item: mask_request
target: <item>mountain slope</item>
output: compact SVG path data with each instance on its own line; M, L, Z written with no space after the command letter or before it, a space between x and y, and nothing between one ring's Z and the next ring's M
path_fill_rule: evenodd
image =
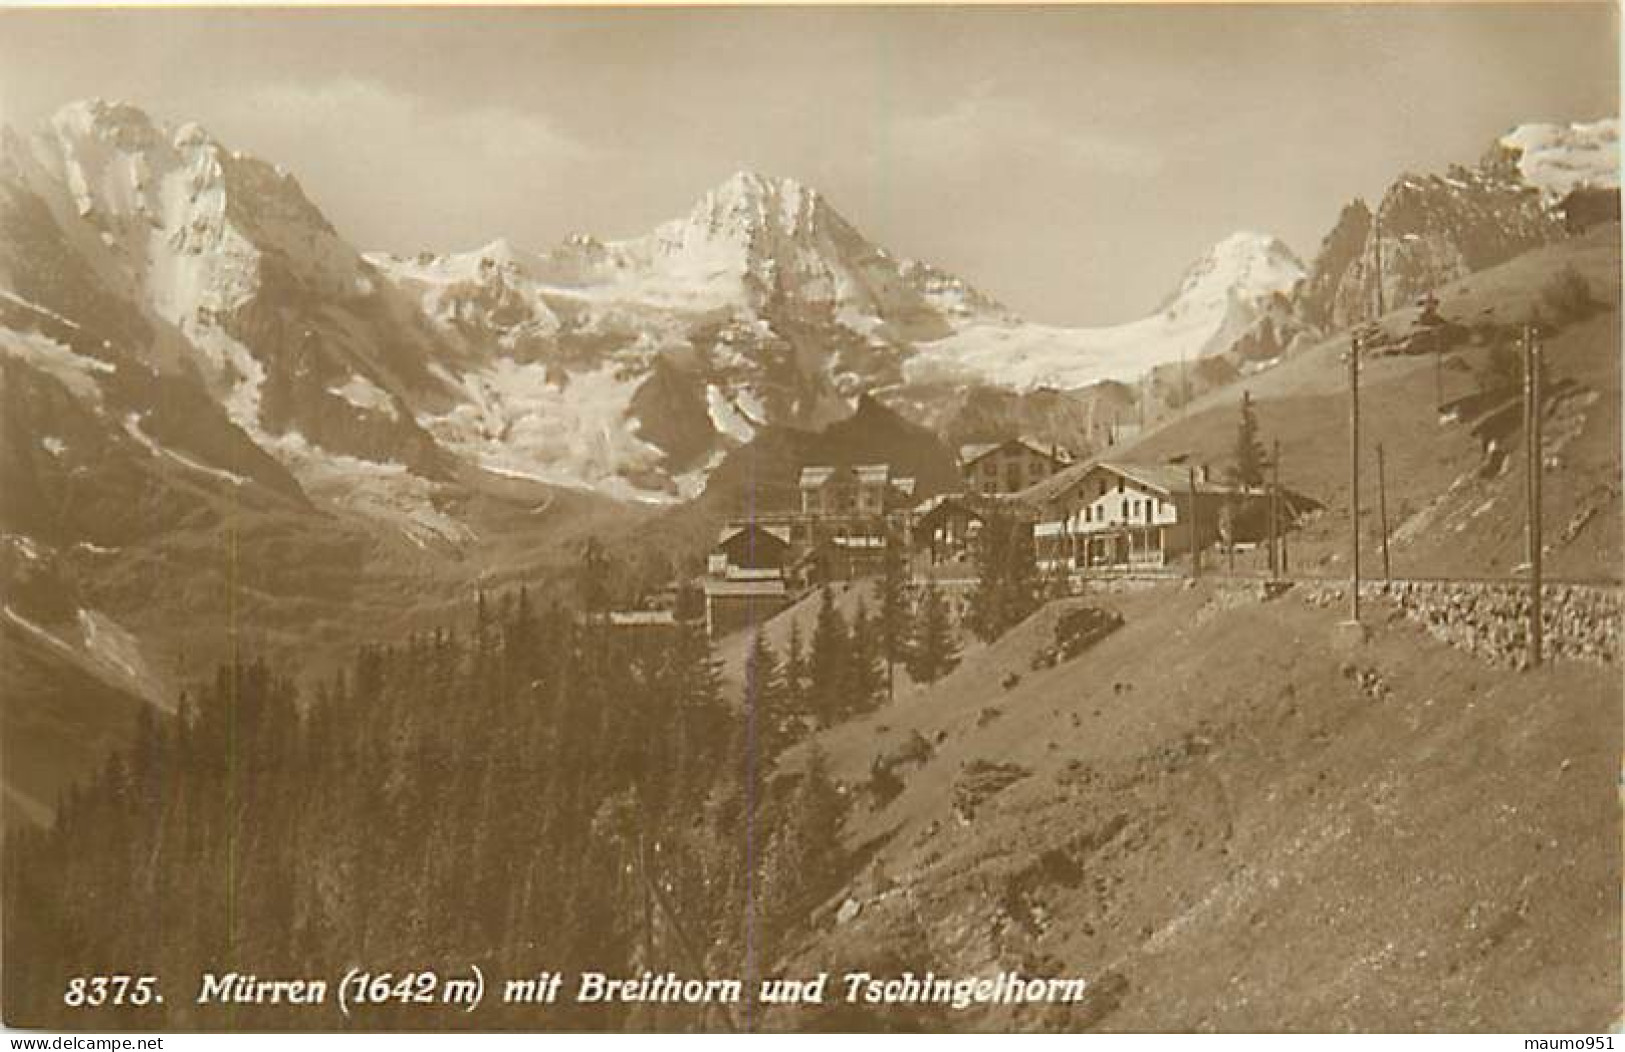
M1111 327L1068 329L993 319L974 324L949 337L923 345L907 369L910 381L972 380L1018 388L1048 387L1077 388L1103 380L1136 380L1157 365L1220 353L1256 319L1261 303L1290 293L1304 274L1302 265L1281 241L1261 234L1241 233L1225 239L1189 267L1178 286L1155 313L1137 321Z
M57 254L77 259L107 291L137 313L148 330L138 352L152 366L199 375L237 425L296 468L315 451L382 461L399 460L427 471L438 467L434 446L395 401L403 393L431 396L443 385L427 368L445 352L381 291L370 269L342 239L288 174L256 158L228 150L193 123L163 127L135 107L93 100L66 106L30 138L6 134L3 171L10 199L48 214ZM35 267L24 257L6 268L12 281L26 286ZM81 303L46 303L51 309L72 315Z
M1529 675L1491 668L1403 621L1374 621L1372 640L1353 657L1326 647L1342 611L1213 584L1126 590L1051 604L990 647L970 647L958 672L814 739L854 805L843 832L865 864L819 911L778 968L794 975L851 969L891 974L1084 976L1092 988L1081 1005L902 1009L896 1006L850 1006L844 1028L1079 1031L1557 1030L1605 1026L1619 1010L1616 759L1621 742L1618 676L1607 669L1562 663ZM1051 643L1058 616L1079 604L1121 613L1125 625L1070 663L1034 670L1032 656ZM863 790L879 757L920 756L895 768L903 791L880 802ZM969 791L990 763L1013 779L1002 791ZM783 1008L768 1028L819 1026L804 1010Z
M1218 352L1252 323L1262 300L1289 292L1303 269L1281 242L1259 235L1235 235L1198 261L1155 315L1138 323L1100 330L1065 330L1028 323L973 286L924 263L900 258L869 242L817 192L791 180L742 171L707 193L689 213L641 237L607 243L581 234L546 252L527 252L502 239L464 254L367 257L467 352L457 377L464 404L426 424L443 443L485 464L560 481L619 474L623 492L692 494L716 459L767 423L817 427L845 415L859 392L877 390L896 406L936 401L938 391L972 385L1025 390L1041 384L1077 387L1102 377L1134 378L1154 363ZM548 434L527 430L524 421L546 413ZM920 404L918 419L935 421L935 406Z
M1339 328L1373 315L1378 299L1378 253L1381 259L1380 295L1388 308L1405 304L1421 293L1564 237L1563 223L1552 208L1562 196L1579 187L1618 188L1618 119L1609 119L1586 125L1525 124L1500 137L1475 167L1454 165L1444 175L1405 174L1387 189L1375 213L1361 200L1346 206L1322 245L1299 299L1299 315L1320 329Z
M1499 575L1523 563L1522 476L1517 456L1497 461L1485 444L1491 437L1502 451L1522 442L1521 425L1496 435L1474 433L1471 423L1442 420L1438 404L1481 392L1494 355L1515 352L1522 326L1540 312L1548 319L1544 347L1554 397L1546 427L1547 571L1555 576L1618 578L1622 558L1619 496L1620 448L1619 226L1555 243L1439 287L1440 312L1461 333L1436 362L1432 354L1369 356L1362 368L1363 532L1368 574L1381 565L1375 447L1383 444L1394 575ZM1234 450L1241 387L1253 398L1263 442L1282 442L1281 482L1326 504L1325 514L1293 538L1293 567L1308 573L1346 574L1348 495L1346 332L1313 343L1279 363L1206 395L1116 453L1121 459L1154 463L1179 455L1222 469ZM1582 315L1558 320L1545 296L1559 277L1571 273L1583 281L1594 302ZM1418 311L1408 304L1392 304L1382 328L1396 340L1409 332Z
M1538 190L1547 201L1554 201L1579 188L1618 189L1620 184L1620 152L1618 118L1606 118L1598 121L1566 124L1538 123L1521 125L1500 138L1488 164L1497 161L1514 166L1524 183Z

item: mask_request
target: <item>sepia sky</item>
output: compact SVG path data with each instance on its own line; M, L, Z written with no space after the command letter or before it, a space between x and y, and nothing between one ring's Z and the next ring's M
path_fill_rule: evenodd
M499 235L539 248L578 230L608 238L634 235L683 212L709 187L741 167L792 176L817 187L861 230L885 247L950 268L1035 320L1076 325L1118 322L1149 312L1205 247L1238 228L1277 233L1308 261L1345 200L1378 193L1399 171L1475 161L1500 132L1520 121L1595 119L1618 111L1618 36L1613 5L1185 7L387 11L0 11L0 120L28 128L64 101L89 95L127 100L167 120L197 119L230 146L288 166L336 226L363 249L467 249Z

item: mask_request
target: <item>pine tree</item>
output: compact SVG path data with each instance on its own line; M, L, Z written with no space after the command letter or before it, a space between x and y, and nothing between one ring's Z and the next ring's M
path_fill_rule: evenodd
M943 598L934 580L928 580L922 598L919 613L915 621L916 634L906 662L910 675L917 682L930 683L952 671L959 663L958 646Z
M815 748L794 788L779 810L763 862L760 900L768 952L803 919L845 869L845 856L838 836L844 810L842 799L828 773L824 754Z
M1030 526L1007 514L993 514L986 517L977 552L978 582L970 600L969 624L979 638L991 642L1032 613L1040 602L1042 589L1037 568L1036 555Z
M843 706L841 696L846 680L845 670L848 641L846 626L834 603L832 589L826 584L822 590L820 606L816 617L809 658L808 679L808 707L824 726L838 721Z
M894 695L894 666L906 660L909 642L913 629L908 591L908 574L900 542L894 534L889 534L886 539L881 576L876 580L875 593L877 612L876 622L885 672L886 697L889 701Z
M795 717L811 715L807 702L807 662L804 650L800 619L792 619L783 672L785 699L785 710L788 715Z
M1260 438L1255 408L1248 391L1244 390L1240 410L1241 417L1238 427L1233 466L1231 472L1233 481L1242 486L1255 487L1263 485L1266 454Z
M846 657L846 685L843 695L842 715L852 715L868 711L875 707L885 695L887 680L885 668L882 662L881 643L876 627L870 619L865 602L860 598L854 615Z
M755 752L749 761L758 771L781 749L784 739L784 722L786 714L784 682L777 657L764 633L759 628L754 635L751 648L747 654L745 669L745 695L747 724L752 741L746 746Z
M576 591L582 607L590 619L597 619L606 614L610 606L610 584L611 562L610 557L596 537L590 537L584 547L581 560L576 569Z

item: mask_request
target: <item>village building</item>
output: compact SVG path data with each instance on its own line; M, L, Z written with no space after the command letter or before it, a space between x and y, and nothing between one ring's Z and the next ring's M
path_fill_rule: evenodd
M713 639L764 623L785 609L793 598L783 577L756 579L728 579L708 577L704 583L706 631Z
M915 479L893 476L890 464L863 464L859 465L809 465L802 468L798 480L802 516L831 519L846 518L877 518L907 507L907 501L914 493Z
M791 544L789 527L764 524L755 520L746 520L723 527L708 557L708 572L711 576L726 579L770 579L782 576L789 559Z
M1071 463L1069 454L1055 446L1047 446L1031 438L1012 438L1001 442L969 444L962 446L959 452L959 462L965 492L985 496L1016 494L1053 476Z
M674 634L684 623L678 618L676 609L659 609L617 610L607 612L604 622L608 627L624 632L652 636L663 636Z
M786 569L791 557L790 528L749 520L730 524L722 528L708 557L707 574L703 584L706 628L710 635L719 636L764 621L777 613L791 602L791 592L786 579Z
M839 547L870 549L877 546L871 541L848 544L854 538L882 539L906 533L915 489L914 478L894 476L889 464L867 464L850 466L814 465L802 467L799 478L800 511L791 521L791 541L803 550L823 548L837 542Z
M910 534L913 542L912 553L915 559L932 566L969 558L984 525L986 514L980 501L961 494L945 494L930 498L915 507Z
M1021 494L1035 516L1034 541L1041 566L1082 570L1155 570L1175 558L1220 542L1229 545L1257 543L1267 536L1271 492L1265 487L1247 487L1219 481L1206 466L1096 462L1077 466ZM1283 490L1279 506L1283 527L1315 504L1301 495Z

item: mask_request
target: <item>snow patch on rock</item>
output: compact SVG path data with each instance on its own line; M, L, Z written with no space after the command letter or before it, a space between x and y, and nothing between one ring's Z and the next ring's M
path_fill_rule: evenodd
M1596 121L1566 124L1534 123L1518 126L1499 140L1502 146L1519 152L1517 167L1525 182L1541 191L1543 197L1553 201L1580 187L1617 188L1620 184L1619 119L1611 117Z

